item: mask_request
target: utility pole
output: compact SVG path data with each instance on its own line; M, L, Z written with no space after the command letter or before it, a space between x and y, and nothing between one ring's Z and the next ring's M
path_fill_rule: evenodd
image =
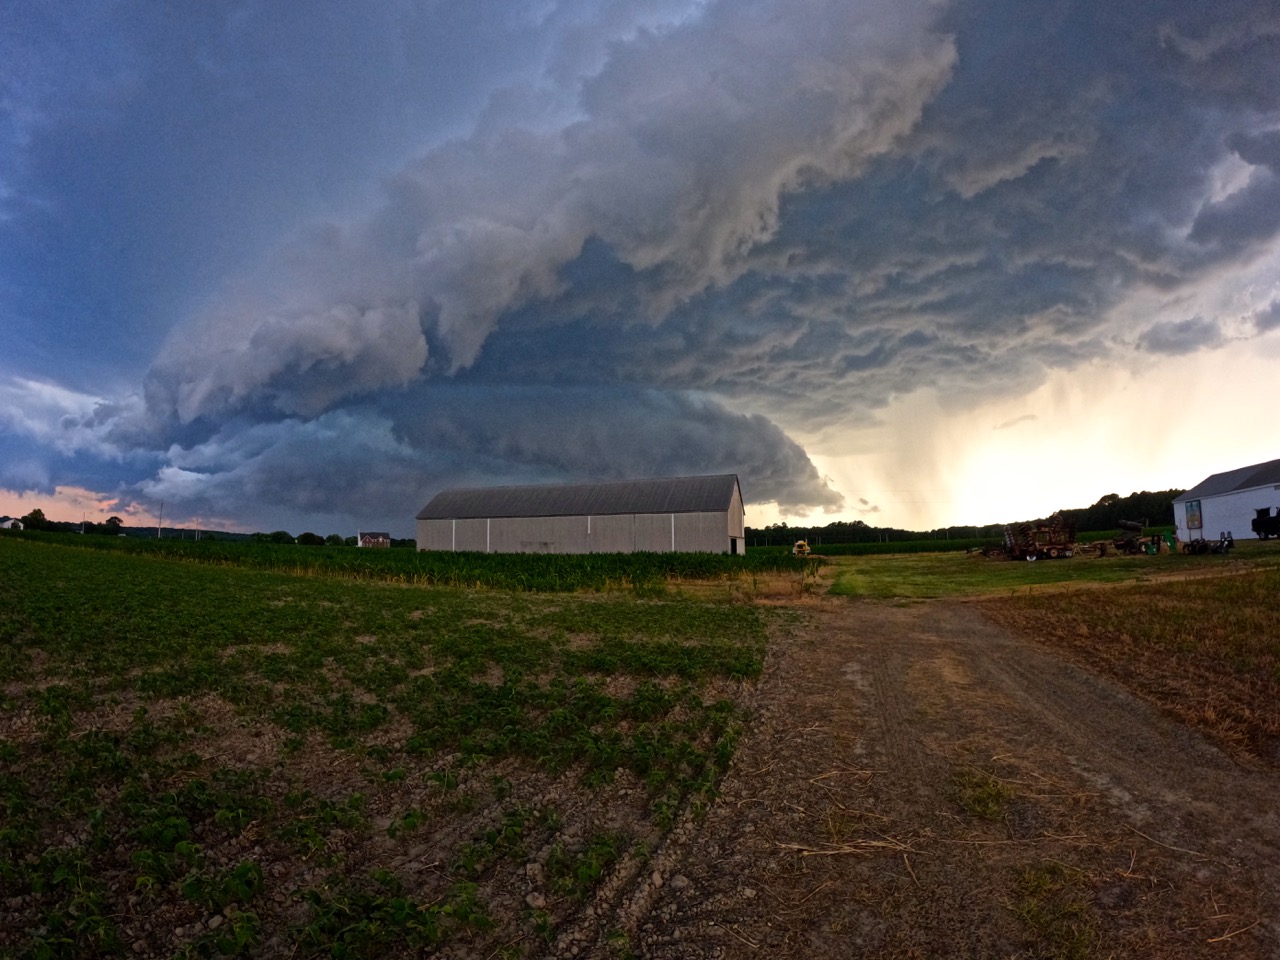
M161 501L157 529L157 540L161 539L162 524L164 503L165 502Z

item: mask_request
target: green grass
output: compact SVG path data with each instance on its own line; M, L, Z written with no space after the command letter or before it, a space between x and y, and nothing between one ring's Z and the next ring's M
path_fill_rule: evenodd
M644 553L567 555L428 552L214 541L158 540L87 535L81 536L23 531L1 531L0 539L26 540L99 551L293 574L427 586L482 587L516 591L563 592L632 589L651 594L670 580L727 580L765 573L784 572L802 574L817 567L821 561L790 556L784 552L765 551L736 556L706 553Z
M998 821L1004 818L1015 795L1012 789L989 772L968 766L956 772L948 795L968 816L990 821Z
M826 557L858 556L896 554L959 552L1002 546L1002 537L931 538L924 539L837 543L826 543L808 541L814 553ZM1091 543L1097 541L1109 541L1116 538L1119 530L1105 531L1088 531L1078 533L1076 538L1079 543ZM750 551L779 555L791 553L792 544L776 544L765 546L751 546ZM1169 526L1153 526L1146 528L1146 535L1174 533L1176 528Z
M1011 909L1022 924L1031 942L1031 956L1045 960L1085 960L1094 955L1098 938L1097 923L1090 905L1090 887L1086 877L1079 871L1056 861L1045 861L1025 868L1018 879L1017 898L1011 905Z
M606 594L549 594L433 588L280 573L0 536L0 805L0 932L0 955L54 957L127 951L122 924L139 909L197 916L222 910L227 922L169 950L190 957L248 953L271 936L302 944L309 955L372 956L433 948L458 937L485 938L492 923L483 892L497 875L523 868L523 857L556 842L559 811L511 796L510 770L532 771L590 793L626 775L649 832L662 830L678 810L710 797L731 758L744 714L722 691L760 675L767 637L760 613L751 606ZM566 901L583 899L639 837L610 833L562 846L551 890ZM416 890L401 876L378 872L377 840L438 843L444 887ZM224 750L223 733L284 745L273 769ZM327 757L319 780L289 772L292 756L319 750ZM553 904L536 920L552 933L570 909ZM331 783L327 770L335 763L358 780ZM453 819L480 818L475 831L455 831ZM300 906L291 913L275 906L280 895ZM332 877L303 881L319 868Z
M833 558L827 572L835 574L830 591L833 595L872 598L926 598L1023 593L1038 586L1132 582L1160 575L1219 570L1243 563L1257 567L1280 567L1280 550L1275 543L1238 542L1236 551L1228 556L1190 556L1166 553L1155 556L1111 556L1104 558L1078 556L1065 560L1022 562L985 558L978 554L929 553Z

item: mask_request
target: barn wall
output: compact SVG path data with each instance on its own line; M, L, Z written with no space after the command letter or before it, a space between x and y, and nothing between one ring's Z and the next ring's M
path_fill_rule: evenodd
M491 551L506 553L587 553L586 519L579 517L547 517L543 518L496 518L491 521L492 526Z
M418 550L440 550L447 551L452 549L452 530L454 521L447 519L420 520L416 524L416 545Z
M591 541L590 552L599 553L630 552L635 551L635 516L631 514L591 517Z
M1251 524L1256 515L1256 509L1264 507L1274 508L1280 505L1280 485L1275 487L1269 486L1200 499L1203 524L1203 530L1194 530L1187 527L1185 502L1175 503L1175 520L1178 538L1183 541L1196 538L1217 539L1220 533L1230 531L1235 539L1255 539Z
M728 514L728 536L741 538L745 536L745 512L743 503L738 490L735 486L733 497Z
M668 552L672 550L673 532L676 550L682 552L726 552L730 549L729 536L732 520L725 512L643 515L617 515L597 517L568 517L418 520L418 550L448 550L506 553L586 553L647 551Z
M676 550L682 552L710 552L723 553L729 550L729 531L730 519L724 511L712 513L688 513L675 515L676 523Z
M634 516L635 526L635 541L634 550L639 551L668 552L672 551L672 514L639 514Z

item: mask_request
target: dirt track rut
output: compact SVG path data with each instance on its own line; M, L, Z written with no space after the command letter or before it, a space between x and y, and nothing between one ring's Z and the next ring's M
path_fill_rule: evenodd
M617 916L639 957L1009 957L1021 956L1280 957L1280 774L1271 767L1242 767L1194 732L1166 718L1119 687L988 621L972 606L935 602L900 605L823 601L777 629L751 726L715 806L701 821L676 831L653 862L661 882Z

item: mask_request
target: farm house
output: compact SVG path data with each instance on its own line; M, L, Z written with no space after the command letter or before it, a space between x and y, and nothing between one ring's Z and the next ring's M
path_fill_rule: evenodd
M635 480L619 482L457 489L440 492L417 515L417 549L503 553L705 552L739 554L745 552L744 507L737 475L726 475Z
M1264 509L1272 517L1280 506L1280 459L1267 462L1212 475L1174 500L1174 515L1178 538L1184 541L1197 538L1213 539L1228 531L1237 539L1256 538L1254 522Z

